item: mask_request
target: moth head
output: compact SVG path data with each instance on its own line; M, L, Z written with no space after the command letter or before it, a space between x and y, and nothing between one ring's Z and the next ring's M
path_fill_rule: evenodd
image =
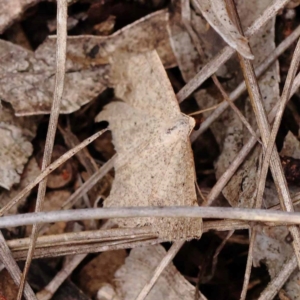
M172 120L172 123L170 123L166 131L166 134L172 136L176 136L179 138L185 138L190 135L191 132L195 126L195 120L187 115L181 114L180 117Z

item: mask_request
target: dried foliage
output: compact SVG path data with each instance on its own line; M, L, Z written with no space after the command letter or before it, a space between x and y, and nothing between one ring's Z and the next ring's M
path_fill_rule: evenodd
M24 293L25 299L116 300L137 299L272 299L299 299L300 235L299 231L300 175L300 96L299 92L300 74L296 75L300 59L300 42L294 47L300 35L299 18L299 1L279 0L187 0L175 1L153 0L120 1L68 0L49 1L31 0L0 0L0 99L0 217L0 223L8 225L0 233L0 299L21 299ZM26 260L25 267L17 265L16 260Z

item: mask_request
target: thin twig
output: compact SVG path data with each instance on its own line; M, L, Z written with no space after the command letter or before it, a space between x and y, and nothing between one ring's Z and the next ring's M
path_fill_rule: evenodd
M290 98L290 95L294 79L299 65L300 57L300 39L299 39L296 46L292 59L283 90L278 109L270 136L267 145L264 155L264 158L262 166L261 171L259 182L257 190L257 201L261 204L262 202L265 185L268 170L271 156L277 134L282 118L286 105Z
M288 225L300 224L300 213L296 212L290 212L273 210L257 209L234 208L228 207L201 207L179 206L167 206L165 207L117 207L67 210L28 213L16 215L10 215L0 218L0 228L15 227L35 224L36 223L47 223L63 221L65 222L79 220L103 219L118 218L153 217L196 218L207 218L239 220L263 222L271 222L277 225Z
M223 173L208 195L206 205L210 205L218 196L229 181L240 165L241 165L256 143L256 139L252 136L248 141L243 147L238 154L235 159L230 165L228 169ZM295 92L300 86L300 72L296 77L293 84L292 91L290 96L292 96ZM272 109L268 116L269 124L275 117L279 102L277 102Z
M51 164L40 173L36 178L36 179L29 184L11 200L1 209L0 210L0 216L2 216L7 212L15 205L19 203L26 195L28 193L40 182L61 165L66 161L88 145L96 139L106 131L108 130L106 129L103 130L98 132L93 135L82 142L74 148L70 150L64 154L58 159Z
M13 280L17 286L19 286L21 278L21 271L14 258L13 257L11 252L7 245L5 240L2 234L2 232L0 232L0 259L10 274ZM24 293L26 299L29 300L35 300L37 299L34 292L33 291L27 282L25 282Z
M46 287L42 290L36 294L37 298L40 300L50 300L54 294L61 285L66 279L86 256L88 255L86 254L79 254L81 255L77 255L73 256L66 266L65 266L60 270Z
M122 228L103 230L97 230L78 232L71 232L59 234L43 236L38 237L36 245L36 249L46 247L53 247L65 245L73 245L86 244L104 241L128 239L138 238L154 238L155 236L152 231L151 227L142 227L140 228ZM249 229L250 225L246 221L226 220L221 220L217 221L203 221L203 232L207 232L211 230L222 231L228 231L245 229ZM7 241L7 245L13 252L27 249L29 245L30 239L28 238L23 238L21 239L16 239Z
M57 0L57 35L56 58L56 70L55 83L52 107L50 117L42 165L42 172L50 165L55 137L57 124L60 111L60 103L61 103L64 85L65 71L66 55L67 33L67 10L68 0ZM31 242L22 276L17 298L17 300L21 300L26 276L30 266L35 246L35 244L38 234L38 224L34 224L32 229L31 238ZM39 185L36 203L35 211L38 212L42 210L43 203L46 191L47 179L46 177Z
M276 49L267 55L267 58L256 68L255 73L257 77L260 77L271 65L287 48L291 46L300 35L300 26L298 26L287 38L278 45ZM202 123L200 129L192 133L191 137L191 141L193 142L210 127L211 124L227 109L229 105L226 101L222 101L218 106L213 113L208 116ZM230 93L229 98L232 102L236 100L242 95L242 93L246 91L246 86L244 81L238 85L238 87L234 91Z
M220 66L226 62L235 52L235 50L228 46L226 46L196 74L194 78L189 81L177 94L177 98L179 103L183 101L190 95L207 79L213 74L216 73ZM253 23L246 31L246 36L250 37L256 33L266 22L275 16L277 12L285 6L290 0L276 0L273 4L268 7L259 18L256 19Z
M215 272L218 260L218 257L222 250L225 246L230 237L234 234L234 230L232 230L228 232L227 236L223 239L221 243L217 248L213 256L212 263L212 267L211 276L213 276Z
M201 46L201 43L199 38L192 28L191 23L191 14L189 2L190 1L184 0L182 2L181 16L182 14L182 21L186 28L198 52L200 56L203 61L207 61L207 58ZM225 100L238 116L239 117L241 121L253 136L254 136L258 139L259 143L261 143L254 130L246 119L240 111L236 106L230 99L228 95L220 82L215 74L214 75L213 73L212 78L216 86L219 90ZM214 107L218 107L222 102L216 106Z
M261 294L258 300L270 300L274 299L274 298L278 292L288 279L293 272L297 267L297 264L296 257L294 256L282 266L279 273L276 275Z
M245 126L253 137L255 137L257 141L261 144L260 138L258 136L250 124L244 116L236 106L230 99L228 95L221 84L215 74L214 76L213 74L212 78L214 82L214 83L221 93L223 97L228 103L229 105L238 116L239 117L241 121Z
M144 300L164 270L172 260L178 252L183 245L185 241L184 240L182 241L178 241L173 243L173 244L165 256L161 261L154 271L149 282L147 282L147 283L137 297L136 300Z
M270 135L270 127L268 121L262 102L262 98L253 67L251 62L238 54L239 60L241 65L248 91L251 104L253 108L256 118L262 141L265 149L267 146ZM270 164L273 178L278 191L280 201L283 209L287 211L293 211L293 206L292 201L283 171L277 148L273 148ZM290 226L289 229L293 238L293 245L298 264L300 268L300 234L299 229L295 226ZM243 36L243 33L236 7L233 0L228 0L227 2L233 21Z
M79 199L86 193L113 168L115 162L116 156L115 154L109 161L108 161L96 172L86 181L65 201L61 208L62 209L67 209L73 206L76 202Z
M240 298L240 300L245 300L246 298L248 288L251 272L252 265L253 261L253 253L257 231L254 229L251 234L251 236L249 246L247 261L245 273L244 278L243 286Z
M143 239L138 239L118 241L103 242L99 243L84 245L80 245L72 246L69 245L58 247L49 248L49 247L37 249L34 253L34 258L56 257L61 256L71 255L75 255L87 253L96 253L100 252L116 250L121 249L127 249L131 248L144 246L157 244L168 241L156 238L151 239L147 238ZM22 251L18 251L14 253L13 257L17 260L24 260L26 257L26 253L23 249Z
M150 227L143 227L141 228L128 228L130 229L123 228L99 230L95 230L78 232L71 232L59 234L42 236L38 237L36 245L36 248L49 247L54 247L58 246L67 245L85 244L98 242L105 241L110 241L126 239L143 238L147 237L154 238L153 232ZM29 238L22 238L24 239L9 240L7 243L8 247L13 251L25 250L28 248L30 240Z

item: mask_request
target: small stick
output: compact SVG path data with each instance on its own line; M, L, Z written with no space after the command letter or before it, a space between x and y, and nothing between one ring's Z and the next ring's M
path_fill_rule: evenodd
M74 148L70 150L64 154L58 159L51 164L39 174L34 181L33 181L29 184L18 194L3 207L0 211L0 216L2 216L11 209L14 205L18 204L22 199L28 193L40 182L61 165L66 161L92 142L105 132L108 129L104 129L104 130L98 132L93 135L82 142Z
M225 219L251 221L262 222L268 223L269 222L274 223L274 225L293 225L300 224L300 213L296 212L291 212L272 210L223 207L201 207L179 206L166 206L164 207L118 207L83 209L51 211L45 212L38 212L15 215L10 215L0 218L0 228L11 227L15 227L29 225L36 223L48 223L52 222L99 219L124 218L147 217L201 218L216 219Z
M256 144L256 140L253 136L248 141L243 147L235 159L230 165L227 170L223 173L214 186L207 197L207 200L206 205L211 205L212 202L216 199L228 182L250 152L255 145ZM296 77L293 84L292 91L290 96L292 96L299 87L300 85L300 72ZM279 103L277 102L275 106L272 109L268 116L269 123L271 123L274 118L275 118L276 112L278 108Z
M56 70L54 94L47 135L42 165L42 171L50 165L55 137L57 124L60 111L60 105L61 103L64 85L66 58L67 30L67 10L68 0L57 0L57 36L56 59ZM29 269L34 251L36 241L38 234L38 224L34 224L32 229L31 238L31 242L22 276L18 293L17 300L21 300L23 292L26 276ZM37 212L41 211L46 191L47 179L46 178L40 182L38 190L35 211Z
M270 128L263 104L259 86L255 75L253 66L251 62L238 54L239 59L247 87L251 104L254 112L260 133L264 148L268 147L267 146L270 135ZM277 149L273 148L270 163L271 171L278 193L279 198L283 209L287 211L294 211L292 201L282 167ZM293 246L299 267L300 267L300 230L295 226L290 226L289 229L293 238ZM227 6L231 15L232 20L239 30L243 36L243 32L239 17L233 0L227 0Z
M229 46L226 46L195 75L177 94L177 98L179 103L183 101L190 95L207 79L213 74L216 73L220 66L226 62L236 51ZM285 6L290 0L276 0L264 11L260 17L255 20L252 24L246 31L246 36L250 37L256 33L266 22L275 16L277 12Z
M274 121L273 126L267 145L264 156L263 165L262 165L260 177L257 190L257 199L258 203L262 203L265 185L267 174L269 167L270 160L278 131L286 105L290 98L291 91L294 79L299 65L300 57L300 39L299 39L296 46L292 59L288 72L287 76L280 101L277 113Z
M291 46L299 36L300 34L300 26L298 26L285 40L280 43L274 51L268 55L266 60L265 60L256 68L255 73L257 77L260 77L270 66L287 48ZM227 109L229 105L226 101L220 103L218 108L211 114L205 119L201 125L200 129L192 133L191 137L191 141L193 142L210 127L211 124ZM235 101L240 97L242 93L246 91L246 86L243 80L234 91L230 93L229 97L231 101ZM294 92L291 93L294 94Z
M173 244L165 256L156 268L153 273L150 280L144 287L137 297L136 300L144 300L158 279L161 274L167 266L172 260L178 252L183 245L185 241L178 241L173 243Z
M257 232L254 227L254 229L251 235L249 247L247 260L246 269L245 273L244 278L243 286L240 298L240 300L244 300L246 299L247 291L249 283L251 272L252 265L253 261L253 255L254 247L255 243L254 243L256 238Z
M270 300L274 299L274 298L278 292L288 279L293 272L297 267L297 264L296 257L294 256L286 262L282 267L280 272L276 275L261 294L258 299L259 300Z
M41 291L36 294L37 298L40 300L50 300L54 294L61 285L70 275L73 271L78 265L87 255L88 254L80 254L72 257L72 258L65 267L64 267L59 271L51 282Z
M0 259L10 274L12 278L16 285L20 285L21 275L21 271L15 260L12 255L10 249L9 249L3 236L1 230L0 232ZM35 300L37 299L35 295L35 294L27 282L25 282L24 293L26 299L29 300Z

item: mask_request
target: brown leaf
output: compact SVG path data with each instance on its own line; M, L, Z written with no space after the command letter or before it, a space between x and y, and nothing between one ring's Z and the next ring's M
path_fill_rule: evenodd
M3 33L4 30L21 16L22 13L28 8L36 4L42 0L12 0L8 1L4 0L0 0L0 33Z
M107 86L111 86L110 69L108 62L109 56L116 51L125 50L129 52L141 52L156 48L166 68L175 66L175 60L169 42L167 27L168 13L162 9L129 25L107 37L87 36L69 37L67 44L67 58L64 93L61 108L61 113L69 113L73 112L99 95ZM55 47L56 39L48 38L34 53L6 41L0 41L1 58L0 97L12 105L17 115L46 114L50 112L55 78Z
M0 127L0 135L1 139L0 148L0 186L8 190L13 186L13 184L19 183L21 174L22 174L24 166L27 162L33 150L30 142L35 135L36 129L37 127L36 118L19 118L15 117L11 109L9 109L3 106L0 106L0 118L1 122Z
M127 254L125 250L118 250L114 251L110 251L104 252L100 254L84 266L84 267L80 272L78 276L79 282L79 286L88 296L93 297L96 295L98 290L102 287L104 283L108 283L115 286L114 274L118 268L119 268L124 264Z
M150 279L154 270L166 254L165 249L160 245L154 245L156 246L142 247L132 249L129 256L126 259L125 263L115 274L117 286L117 293L122 300L128 300L135 299L144 286ZM162 299L166 300L181 299L190 300L194 299L195 289L176 269L173 264L169 264L163 272L152 289L147 297L147 300Z

